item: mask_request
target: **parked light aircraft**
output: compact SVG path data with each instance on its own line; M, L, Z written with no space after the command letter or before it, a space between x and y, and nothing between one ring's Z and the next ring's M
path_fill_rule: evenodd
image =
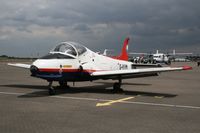
M152 57L154 63L164 63L168 65L172 64L171 63L170 56L181 55L189 55L193 53L176 53L174 49L173 52L173 53L164 54L166 53L159 53L159 52L157 49L155 54L141 53L128 53L131 54L148 55L151 57Z
M163 53L159 53L157 49L156 54L153 54L153 58L156 62L157 63L164 63L170 65L171 63L169 57L169 55Z
M49 81L49 95L55 95L55 90L52 86L53 81L57 81L63 87L67 87L67 82L87 81L91 81L101 79L107 80L108 79L119 80L113 86L113 90L117 92L123 90L120 88L122 83L122 79L133 78L143 77L156 76L161 72L174 71L182 70L186 70L193 69L189 66L177 67L167 67L151 68L147 68L135 69L134 64L131 62L126 61L126 58L124 52L124 46L122 49L121 55L117 57L109 57L96 53L92 51L86 47L78 43L72 42L63 42L58 45L46 55L35 61L30 65L28 64L14 63L8 63L8 65L13 66L30 69L31 76Z

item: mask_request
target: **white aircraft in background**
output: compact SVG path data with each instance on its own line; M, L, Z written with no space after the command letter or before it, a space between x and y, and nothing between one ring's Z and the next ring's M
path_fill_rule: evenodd
M164 63L170 65L171 63L169 57L169 55L163 53L159 53L158 49L157 51L156 49L156 54L151 54L153 55L153 59L157 62L155 63Z
M180 55L190 55L193 53L176 53L174 49L173 52L174 53L169 53L167 54L163 53L159 53L159 52L157 49L155 54L141 53L128 53L130 54L145 55L150 55L148 56L153 58L153 62L156 63L164 63L168 65L172 64L171 63L171 61L169 57L171 56Z
M110 51L114 51L111 49L105 49L103 53L104 56L108 56L108 52Z
M55 95L55 90L52 86L53 81L57 81L63 87L67 87L67 82L87 81L91 81L101 79L105 80L109 79L118 80L118 82L114 83L113 88L116 92L123 90L120 88L122 83L122 79L133 78L143 77L156 76L161 72L174 71L182 70L186 70L193 69L189 66L177 67L169 67L151 68L147 68L135 69L133 62L128 62L128 56L126 51L127 45L125 45L122 49L121 55L116 57L108 57L94 52L82 45L78 43L72 42L62 42L46 55L35 61L30 65L29 64L13 63L15 64L8 63L8 65L13 66L30 69L31 76L49 81L49 95ZM128 39L124 41L128 43Z

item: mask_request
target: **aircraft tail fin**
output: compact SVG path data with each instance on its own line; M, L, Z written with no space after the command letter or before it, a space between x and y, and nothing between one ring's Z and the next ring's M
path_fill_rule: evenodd
M128 49L128 44L130 39L129 38L128 36L124 41L122 49L120 56L117 57L117 59L122 60L128 61L128 51L127 53Z

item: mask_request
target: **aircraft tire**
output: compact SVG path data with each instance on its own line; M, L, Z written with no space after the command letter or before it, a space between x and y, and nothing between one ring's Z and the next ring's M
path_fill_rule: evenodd
M113 91L116 92L123 92L123 88L122 90L121 87L120 83L114 83L113 86Z
M49 95L55 95L56 93L55 89L51 88L49 88Z

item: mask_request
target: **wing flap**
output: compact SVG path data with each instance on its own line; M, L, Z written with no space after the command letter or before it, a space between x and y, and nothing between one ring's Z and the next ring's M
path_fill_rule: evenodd
M132 66L135 67L149 67L147 68L152 67L164 67L160 64L149 64L137 63L133 63Z
M17 63L9 63L6 65L17 67L28 69L29 69L31 65L27 64Z

